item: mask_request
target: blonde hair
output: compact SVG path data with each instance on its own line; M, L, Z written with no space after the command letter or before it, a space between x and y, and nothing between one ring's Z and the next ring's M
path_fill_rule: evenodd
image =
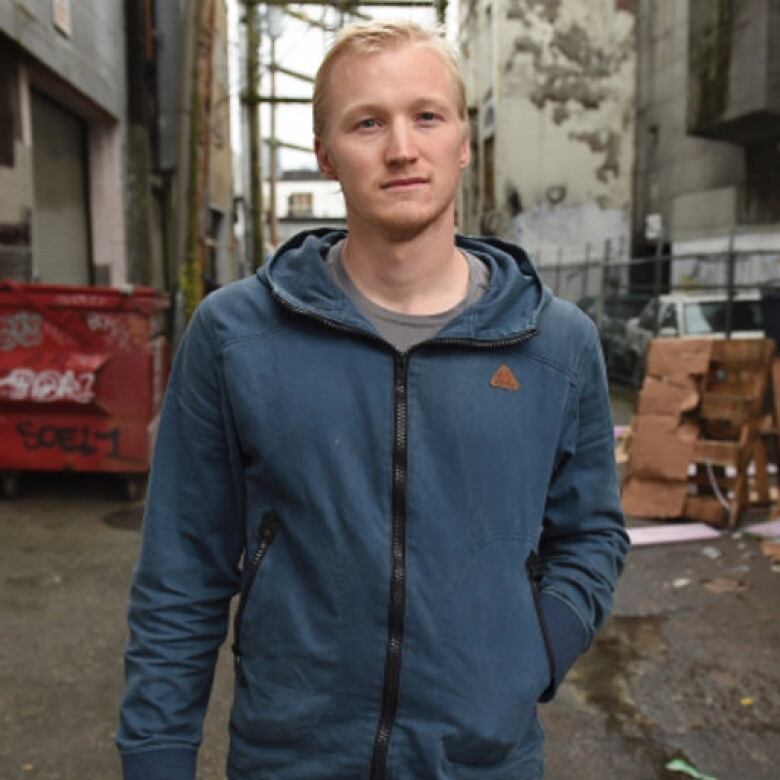
M325 130L325 118L327 107L327 81L337 61L348 55L366 55L383 52L402 45L419 43L427 46L438 55L452 76L456 90L459 118L464 122L467 117L466 89L460 70L456 53L443 36L443 31L426 29L417 23L405 20L390 20L349 25L341 30L323 59L315 77L313 93L313 129L315 137L321 137Z

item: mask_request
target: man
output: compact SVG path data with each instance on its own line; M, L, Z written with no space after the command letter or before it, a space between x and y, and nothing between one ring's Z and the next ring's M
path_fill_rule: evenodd
M339 182L347 205L348 232L317 230L290 239L257 276L212 292L196 313L178 352L166 399L150 486L142 551L132 590L126 690L118 739L127 780L191 780L217 652L227 633L229 599L240 592L232 629L236 678L227 773L231 780L542 778L537 701L551 698L567 670L604 620L627 547L617 490L609 403L597 335L587 316L552 297L521 250L506 243L454 237L454 200L460 171L470 162L464 91L454 58L441 39L408 22L351 27L340 35L318 72L314 102L315 149L322 174Z

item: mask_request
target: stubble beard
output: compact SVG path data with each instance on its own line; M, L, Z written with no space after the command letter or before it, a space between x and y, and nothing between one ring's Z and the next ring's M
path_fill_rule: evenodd
M365 229L373 231L384 236L391 241L398 242L413 240L444 219L452 221L454 230L454 199L438 208L431 203L422 203L410 201L400 203L382 213L364 213L358 208L351 208L347 203L348 223L357 220ZM354 220L349 219L351 211Z

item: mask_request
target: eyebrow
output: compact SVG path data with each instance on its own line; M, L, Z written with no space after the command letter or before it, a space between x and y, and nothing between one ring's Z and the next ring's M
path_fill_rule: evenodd
M426 108L433 108L444 113L450 112L452 107L450 106L448 102L437 97L423 97L416 100L412 103L412 107L417 109Z
M378 113L382 113L383 109L379 104L371 103L360 103L349 107L344 113L343 117L345 120L354 118L358 115Z

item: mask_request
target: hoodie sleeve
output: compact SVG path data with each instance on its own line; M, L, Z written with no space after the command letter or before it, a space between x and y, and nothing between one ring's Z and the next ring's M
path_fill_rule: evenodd
M149 486L141 551L133 578L128 619L130 635L125 654L126 685L117 735L125 780L194 780L196 753L202 738L202 723L210 694L217 655L227 631L230 599L240 587L239 562L243 547L240 469L236 468L237 448L221 381L220 362L209 336L207 298L194 316L179 346L164 401Z
M587 649L610 610L614 585L622 570L629 543L625 532L614 452L614 435L605 367L595 328L589 323L589 337L581 356L566 415L567 422L562 433L557 464L549 487L535 575L540 591L540 607L553 658L552 682L541 698L543 702L551 699L576 658Z

